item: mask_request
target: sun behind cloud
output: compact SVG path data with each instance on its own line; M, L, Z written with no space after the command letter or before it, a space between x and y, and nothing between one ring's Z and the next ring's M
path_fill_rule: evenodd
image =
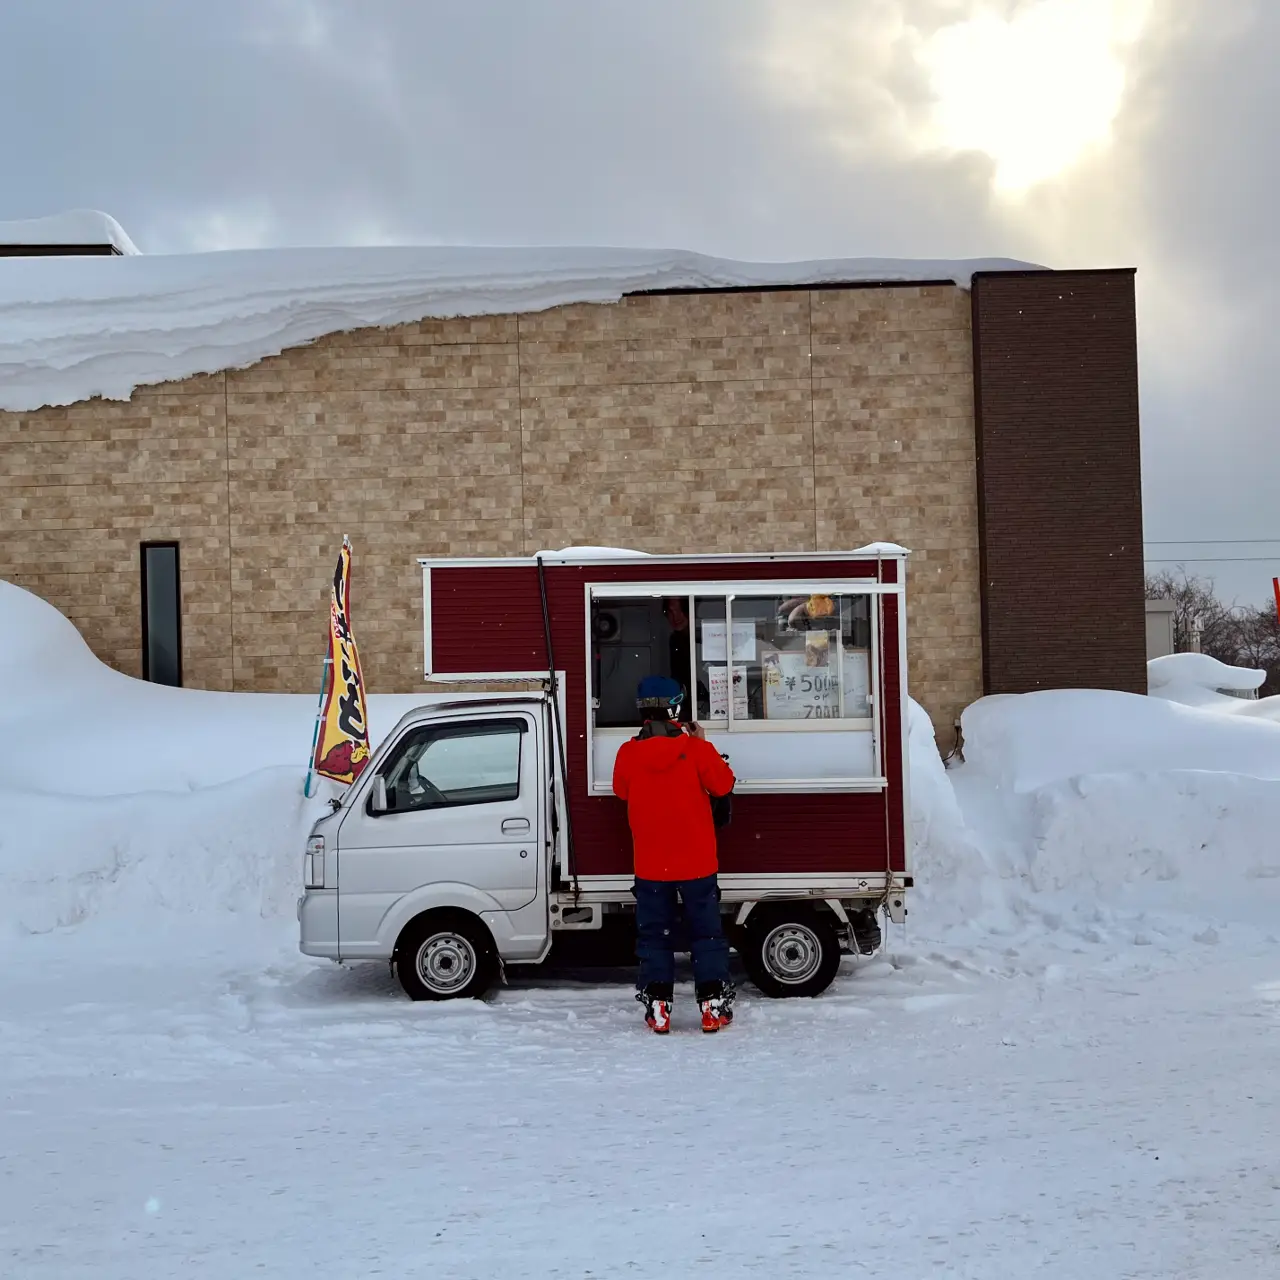
M1106 145L1125 90L1125 52L1141 35L1152 8L1152 0L1030 0L1002 16L988 6L967 19L940 28L924 41L915 57L927 75L933 102L926 143L945 151L985 153L993 162L996 191L1013 196L1064 171L1091 151Z

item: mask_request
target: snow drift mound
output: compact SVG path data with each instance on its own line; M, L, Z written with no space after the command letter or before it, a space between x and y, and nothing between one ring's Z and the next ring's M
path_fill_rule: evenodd
M100 673L113 674L96 659L74 625L62 614L37 596L8 582L0 581L0 626L6 642L0 653L0 672L20 704L34 687L45 695L70 687L79 687L100 677Z
M1236 667L1202 653L1180 653L1158 657L1149 661L1147 665L1149 691L1154 693L1161 690L1181 686L1214 692L1224 690L1248 692L1258 689L1266 682L1267 674L1264 670Z
M171 688L137 680L110 669L93 655L71 622L45 601L11 584L0 581L0 631L7 639L0 657L0 676L9 692L0 713L0 729L23 749L6 759L0 787L59 795L108 796L150 791L184 792L225 783L265 769L293 767L302 782L316 709L316 696L231 693ZM371 737L376 743L408 709L433 699L427 695L373 695L369 707ZM317 619L317 649L322 644L325 618Z
M1268 780L1280 780L1280 732L1274 724L1239 719L1146 696L1107 691L1059 690L981 699L964 713L963 728L966 760L1005 787L1025 793L1057 781L1096 774L1201 771L1239 775Z
M42 932L106 913L145 931L156 909L189 913L242 911L271 916L290 912L299 876L303 835L323 803L301 795L316 706L315 696L219 693L161 687L125 676L99 663L71 623L49 604L11 584L0 582L0 632L7 640L0 657L0 676L9 692L0 709L0 735L20 749L8 753L0 780L0 931ZM430 699L412 695L371 698L371 733L375 744L405 711Z
M983 699L964 716L968 763L945 770L925 711L912 705L909 742L916 904L911 925L931 939L977 947L1034 930L1094 942L1134 927L1135 916L1175 923L1137 926L1181 946L1227 922L1269 925L1280 906L1280 725L1154 699L1090 690ZM0 669L13 692L0 709L0 733L22 748L10 754L0 786L0 931L38 934L96 918L145 934L161 913L242 913L288 919L297 889L303 837L323 800L303 801L301 789L315 709L315 697L201 692L153 686L113 672L96 660L67 619L36 597L0 582L0 628L8 639ZM409 695L371 699L374 741L424 697Z
M966 822L949 774L937 749L932 722L925 709L912 700L909 711L910 810L912 843L911 867L918 889L914 896L918 914L933 937L966 926L974 920L989 920L1004 907L999 872Z
M298 890L304 837L323 802L303 800L298 770L266 770L235 782L182 794L151 794L90 799L0 792L7 820L0 827L0 934L41 934L105 916L142 935L156 925L158 911L207 916L230 912L279 919L291 915Z
M1280 721L1280 695L1264 698L1247 698L1233 695L1254 692L1266 682L1267 674L1264 670L1231 666L1204 654L1181 653L1153 659L1147 663L1149 692L1154 697L1185 705L1246 718Z
M1280 823L1280 726L1122 693L1074 690L981 699L963 715L967 762L950 775L970 830L1000 882L999 908L979 921L994 932L1011 932L1028 925L1067 930L1090 942L1119 926L1143 941L1163 932L1174 946L1216 937L1214 926L1246 924L1270 931L1280 905L1280 846L1273 835Z

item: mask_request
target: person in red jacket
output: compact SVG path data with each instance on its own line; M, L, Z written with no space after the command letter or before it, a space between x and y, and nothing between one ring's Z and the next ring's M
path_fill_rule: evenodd
M674 950L678 903L683 903L703 1032L714 1032L731 1023L733 989L729 979L728 953L719 910L718 863L711 797L728 796L736 782L730 767L696 724L681 726L677 721L684 694L683 686L668 678L651 676L640 682L637 701L645 720L640 733L619 748L613 774L613 792L626 803L634 851L639 999L645 1006L646 1022L657 1033L669 1032L674 980Z

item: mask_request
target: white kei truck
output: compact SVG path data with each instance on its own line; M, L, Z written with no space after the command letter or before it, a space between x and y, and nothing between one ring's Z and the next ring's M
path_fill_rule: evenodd
M559 954L584 964L624 959L634 930L633 871L625 806L611 794L612 764L620 744L639 730L635 688L646 674L672 675L687 689L686 713L729 760L737 778L730 822L717 831L725 928L751 981L768 997L813 996L831 984L844 953L867 954L880 945L879 916L901 923L909 887L905 574L908 552L890 543L846 552L663 556L585 547L518 559L422 559L424 675L430 685L458 690L409 712L379 746L358 779L313 827L304 854L304 893L298 904L301 952L334 961L389 961L409 997L433 1000L481 996L505 966L538 965Z

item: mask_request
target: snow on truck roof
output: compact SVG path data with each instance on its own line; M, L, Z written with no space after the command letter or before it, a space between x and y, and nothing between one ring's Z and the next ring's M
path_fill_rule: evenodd
M910 557L911 551L897 543L878 541L856 548L827 551L669 554L603 546L573 546L560 549L539 551L530 556L486 557L418 557L419 565L426 567L454 568L465 567L534 566L540 559L548 564L580 565L601 562L622 562L643 558L659 563L703 563L764 560L808 561L901 558Z
M104 215L85 215L109 223L125 256L5 259L0 270L0 410L25 411L92 398L128 399L136 387L246 366L332 333L440 318L533 312L575 302L612 303L632 292L946 281L968 288L975 273L1040 269L1009 259L925 260L863 258L751 264L682 251L612 248L381 247L241 250L155 256L138 254L116 223ZM47 243L64 243L78 214L23 224L0 224L0 235L26 244L44 221Z

